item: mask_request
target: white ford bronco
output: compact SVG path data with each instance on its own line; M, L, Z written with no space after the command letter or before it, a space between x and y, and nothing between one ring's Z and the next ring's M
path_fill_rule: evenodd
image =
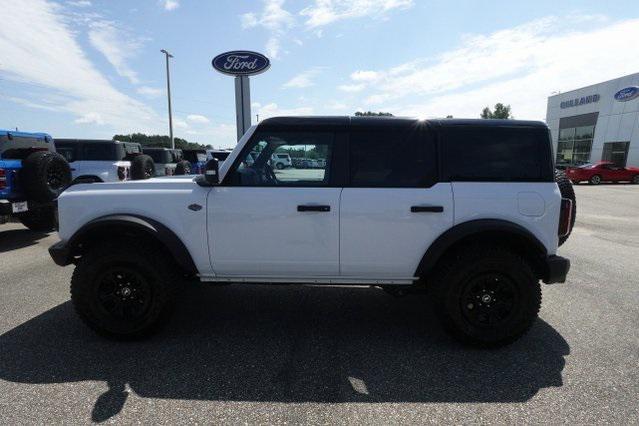
M57 265L76 264L71 283L71 297L79 317L98 333L115 338L136 338L152 332L167 319L179 288L187 277L210 283L349 285L379 287L395 294L427 292L444 327L462 341L482 346L498 346L513 341L526 332L537 318L541 300L541 283L564 283L570 263L555 252L569 233L574 219L574 195L565 178L556 182L549 131L544 123L506 120L423 120L369 117L284 117L267 119L249 129L221 167L211 159L204 175L160 178L68 188L59 199L59 241L49 251ZM277 153L316 158L324 167L273 169L268 162Z

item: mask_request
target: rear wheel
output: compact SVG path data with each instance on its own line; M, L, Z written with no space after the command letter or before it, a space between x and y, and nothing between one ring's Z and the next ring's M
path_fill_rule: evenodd
M602 180L600 175L592 175L594 176L590 177L589 182L591 185L596 185L600 184Z
M635 175L632 179L632 183L635 184L639 184L639 175Z
M276 169L280 170L284 169L284 164L279 162L275 164Z
M433 303L439 319L445 329L462 342L485 347L498 347L512 342L527 332L537 318L541 302L541 290L539 282L528 263L518 255L502 248L485 246L476 246L460 251L444 260L432 280Z
M56 229L57 224L57 220L54 207L36 207L24 213L19 214L18 218L23 225L29 229L36 232L50 232Z
M152 178L155 174L155 165L152 158L145 154L140 154L131 158L131 180L142 180Z
M131 339L143 337L158 329L168 318L171 312L179 279L173 260L162 251L152 246L139 244L134 241L110 242L89 250L79 261L73 274L71 284L71 298L77 313L86 324L99 334L118 339Z
M176 164L175 173L175 175L187 175L191 174L191 166L190 162L183 160Z

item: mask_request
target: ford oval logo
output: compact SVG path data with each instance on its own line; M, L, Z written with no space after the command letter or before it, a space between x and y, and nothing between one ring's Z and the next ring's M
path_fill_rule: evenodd
M631 86L623 89L614 94L614 98L618 101L622 102L626 102L634 99L638 97L639 97L639 87L635 86Z
M215 69L220 72L228 75L241 76L255 75L266 71L270 66L270 62L268 58L260 53L249 51L232 51L223 53L217 56L212 60L212 64Z

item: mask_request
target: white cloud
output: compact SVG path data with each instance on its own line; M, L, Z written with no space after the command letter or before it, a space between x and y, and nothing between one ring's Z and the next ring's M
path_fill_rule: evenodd
M520 26L483 35L466 36L458 48L433 58L422 58L385 70L377 71L377 79L362 84L371 90L364 107L394 111L401 115L434 116L477 117L484 106L502 102L511 105L516 118L544 119L547 97L552 91L572 89L635 72L639 67L639 57L627 54L627 46L621 41L639 39L639 19L610 22L598 16L571 16L539 19ZM581 23L566 29L563 22ZM362 75L355 72L351 77L355 83Z
M353 81L362 82L371 82L377 80L380 76L378 72L374 71L357 71L352 73L350 77Z
M94 124L101 125L105 124L105 122L100 114L96 112L88 112L77 119L73 122L80 124Z
M82 122L102 123L110 126L119 132L128 132L135 131L146 132L155 131L161 122L155 112L146 105L116 90L88 59L75 38L75 34L61 16L58 5L42 0L4 0L2 6L3 13L13 18L0 25L0 58L11 58L11 60L0 61L0 76L5 79L30 85L57 99L57 110L74 114Z
M366 84L344 84L346 85L342 85L338 86L339 90L346 92L352 93L361 91L366 88Z
M98 21L90 23L89 39L94 48L101 52L105 57L113 66L118 74L128 79L131 83L135 84L139 83L137 73L128 66L130 60L141 47L141 41L131 37L123 30L117 27L113 22L103 21Z
M163 3L163 6L166 11L172 11L176 9L180 6L179 0L165 0L161 3Z
M76 0L74 1L70 0L65 3L67 4L74 7L89 7L92 5L91 1L87 0Z
M281 39L287 30L291 28L295 22L293 15L283 8L284 0L263 0L264 7L259 15L253 12L244 14L240 16L241 24L244 29L259 27L266 29L270 34L265 47L268 56L275 59L279 57L281 50Z
M311 115L313 112L313 108L308 106L293 108L281 108L275 103L269 103L265 105L261 105L258 101L251 104L255 109L253 114L259 114L260 120L271 117L278 116L290 116Z
M295 76L285 83L282 87L285 88L306 88L314 85L313 78L320 73L321 69L320 67L316 67L305 71Z
M269 58L275 59L279 58L281 49L281 44L279 36L271 36L267 41L265 46L266 54Z
M136 92L140 94L149 98L156 98L164 94L165 93L164 89L157 88L146 86L141 86L136 89Z
M210 120L206 117L202 115L194 114L189 114L191 115L187 115L186 119L192 123L205 124L210 122Z
M415 2L412 0L315 0L314 4L302 10L299 14L307 18L305 23L308 28L317 28L341 20L354 18L367 17L379 18L384 17L387 12L394 9L406 9L412 7Z
M185 129L189 128L189 125L185 120L177 118L174 118L173 121L173 126L179 129Z

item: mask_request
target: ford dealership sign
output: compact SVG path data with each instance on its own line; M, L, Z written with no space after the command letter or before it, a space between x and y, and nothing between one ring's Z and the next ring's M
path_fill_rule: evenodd
M212 60L212 64L215 69L220 72L228 75L241 76L247 76L261 73L267 70L270 66L270 62L268 58L260 53L249 51L233 51L223 53L217 56Z
M626 102L634 99L639 97L639 87L635 86L631 86L623 89L615 93L614 97L616 101L622 102Z

